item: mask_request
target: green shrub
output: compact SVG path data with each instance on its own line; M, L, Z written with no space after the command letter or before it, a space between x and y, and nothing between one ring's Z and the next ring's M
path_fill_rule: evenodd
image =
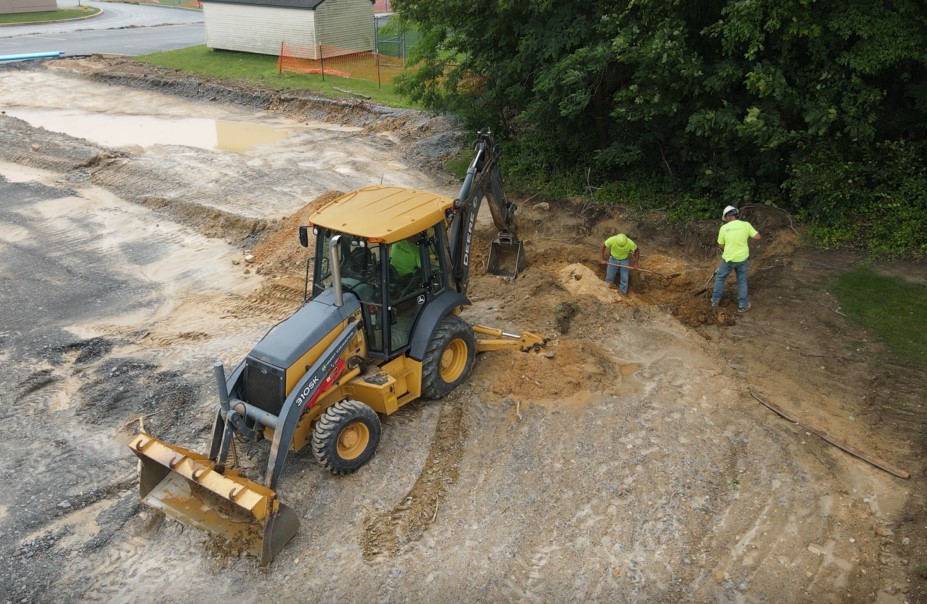
M859 154L858 159L852 161L831 149L818 149L806 154L792 165L790 176L785 185L789 203L799 219L810 227L809 232L815 241L824 246L850 245L865 250L873 257L888 258L907 256L923 256L927 251L927 170L920 158L927 156L927 144L911 144L903 142L885 142Z

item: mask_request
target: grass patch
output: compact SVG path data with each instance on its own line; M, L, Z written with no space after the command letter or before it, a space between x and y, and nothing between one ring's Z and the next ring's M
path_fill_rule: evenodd
M153 4L159 6L169 6L189 9L202 10L201 2L193 0L138 0L137 4ZM107 1L112 1L110 0L104 0ZM117 0L111 0L114 1L119 1Z
M363 95L376 103L394 107L415 108L417 107L396 93L391 85L383 84L381 88L376 82L327 76L312 74L277 73L277 57L273 56L222 50L211 50L204 45L140 56L137 60L150 64L218 79L245 81L274 90L308 90L333 98L359 98L354 95Z
M860 267L839 276L834 283L833 290L841 306L843 312L866 328L874 332L888 347L892 355L904 363L927 371L927 287L879 274L867 267Z
M915 573L919 578L923 579L927 579L927 564L923 563L920 563L915 566Z
M98 14L101 10L93 7L85 6L85 7L52 11L8 14L0 14L0 24L19 24L45 22L49 22L86 17Z
M462 150L460 154L447 160L445 163L446 170L460 180L463 180L472 161L472 157L467 157Z

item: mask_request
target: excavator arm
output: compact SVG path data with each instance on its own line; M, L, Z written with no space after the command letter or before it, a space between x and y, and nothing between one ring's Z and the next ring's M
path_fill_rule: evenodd
M487 128L478 132L474 147L475 153L454 204L449 229L449 242L454 284L458 292L465 295L468 286L473 232L477 216L484 198L488 202L494 224L499 231L492 244L487 270L491 273L509 279L515 278L525 265L522 242L518 239L514 222L515 204L508 202L503 192L501 175L498 164L500 150L492 134Z

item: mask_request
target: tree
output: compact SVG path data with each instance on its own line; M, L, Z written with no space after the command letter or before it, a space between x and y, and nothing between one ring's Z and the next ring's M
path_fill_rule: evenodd
M899 194L880 177L927 150L927 4L919 0L848 0L839 4L817 0L731 0L724 2L701 0L563 0L395 0L394 6L405 23L412 24L424 35L415 55L416 68L400 81L401 90L431 107L463 113L481 124L489 123L514 140L521 168L540 172L590 170L600 179L658 179L717 198L717 204L759 199L774 201L803 212L812 224L848 224L881 197ZM912 184L907 173L906 202L926 205L927 183Z

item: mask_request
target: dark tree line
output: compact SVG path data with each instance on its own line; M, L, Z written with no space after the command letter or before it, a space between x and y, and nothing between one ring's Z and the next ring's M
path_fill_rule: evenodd
M528 176L578 175L601 182L631 182L700 197L690 209L705 212L725 203L771 202L795 212L809 224L822 242L862 241L874 252L892 255L927 252L927 3L922 0L748 0L726 1L686 0L393 0L401 21L421 33L413 70L401 80L401 91L429 107L464 114L476 124L490 123L510 140L515 168Z

